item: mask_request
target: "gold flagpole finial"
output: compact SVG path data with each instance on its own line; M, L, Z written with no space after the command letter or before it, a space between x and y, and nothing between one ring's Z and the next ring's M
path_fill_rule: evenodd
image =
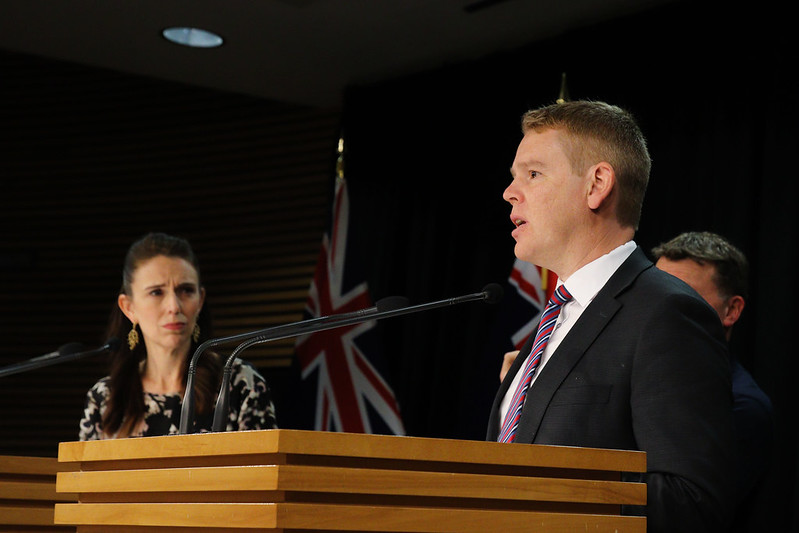
M561 104L565 102L570 100L566 80L566 73L564 72L562 76L561 86L559 96L556 101L556 103Z
M343 137L339 137L338 146L337 150L338 154L336 164L336 175L338 179L344 179L344 141Z

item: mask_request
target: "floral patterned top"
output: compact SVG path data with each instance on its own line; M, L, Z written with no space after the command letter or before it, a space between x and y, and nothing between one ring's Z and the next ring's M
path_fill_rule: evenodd
M265 380L250 363L236 359L231 369L230 410L226 431L265 429L277 428L275 411L268 386ZM181 409L183 397L179 394L156 394L144 392L146 413L143 422L133 437L177 434L179 430ZM106 376L97 382L87 393L83 418L80 422L79 437L81 441L109 438L102 432L102 419L110 393L108 385L110 378ZM211 430L213 419L213 412L205 415L196 415L194 432L206 432Z

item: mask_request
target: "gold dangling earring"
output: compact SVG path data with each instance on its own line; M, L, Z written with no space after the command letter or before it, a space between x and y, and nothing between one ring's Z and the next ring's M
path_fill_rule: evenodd
M200 329L199 325L195 323L195 324L192 335L193 340L196 344L199 340L200 336Z
M139 335L136 329L136 323L133 323L132 327L128 334L127 338L130 351L132 352L139 342Z

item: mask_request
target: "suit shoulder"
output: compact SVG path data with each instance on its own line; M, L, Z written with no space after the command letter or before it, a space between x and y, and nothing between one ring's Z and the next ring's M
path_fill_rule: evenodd
M716 336L723 338L723 333L720 321L716 312L693 288L678 278L652 266L644 270L640 274L618 297L623 304L640 316L655 320L662 320L667 317L679 315L702 324Z
M639 247L619 268L610 279L602 292L606 295L624 300L632 300L644 298L651 302L672 298L695 300L707 304L696 291L683 281L655 267Z
M642 271L629 288L633 293L641 293L646 294L648 298L655 299L674 299L700 302L704 306L710 306L695 290L682 280L657 268L654 265Z

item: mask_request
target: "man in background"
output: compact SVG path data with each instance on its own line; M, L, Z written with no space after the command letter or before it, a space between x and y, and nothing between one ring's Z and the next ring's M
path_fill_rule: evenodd
M740 319L748 293L748 262L743 253L718 234L706 232L686 232L654 248L651 252L656 260L656 267L677 277L692 287L712 306L719 316L728 342L730 341L734 324ZM734 522L736 530L745 531L746 514L752 495L767 471L772 450L774 434L773 410L771 401L737 359L731 355L731 363L734 421L739 451L736 516Z

